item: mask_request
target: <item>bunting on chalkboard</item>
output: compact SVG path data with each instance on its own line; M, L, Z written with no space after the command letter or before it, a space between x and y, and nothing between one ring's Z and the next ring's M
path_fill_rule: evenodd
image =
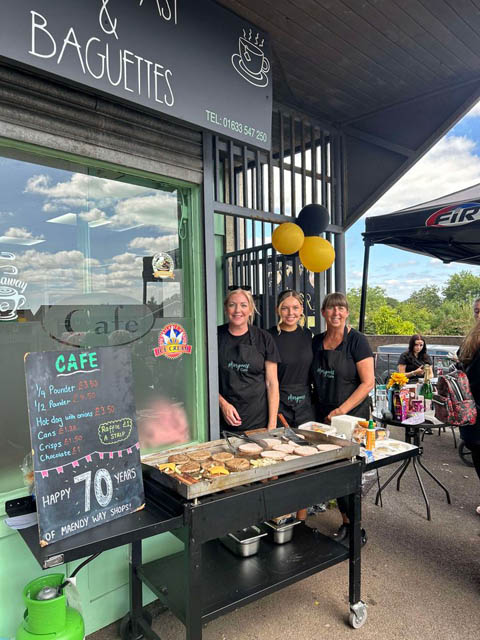
M46 478L49 477L49 472L56 470L58 475L64 472L64 468L70 465L74 468L77 468L82 460L86 461L88 463L92 463L92 455L93 457L96 453L102 461L107 455L110 460L113 460L116 453L119 458L123 458L123 453L132 454L133 449L139 450L140 446L139 441L133 445L126 448L108 452L103 452L95 451L73 461L60 466L44 470L37 470L36 473L40 473L42 478Z

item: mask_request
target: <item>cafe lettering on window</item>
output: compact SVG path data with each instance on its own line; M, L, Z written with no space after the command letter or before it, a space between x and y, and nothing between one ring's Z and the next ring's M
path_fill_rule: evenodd
M272 100L272 83L269 42L266 34L239 17L208 0L62 0L3 0L0 4L0 58L91 89L95 92L118 98L266 149L270 148Z

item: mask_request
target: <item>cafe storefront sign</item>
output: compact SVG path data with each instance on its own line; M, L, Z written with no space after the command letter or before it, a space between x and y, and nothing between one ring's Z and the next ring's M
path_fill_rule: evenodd
M246 21L209 0L62 0L3 0L0 6L0 58L10 63L28 67L71 83L156 111L265 149L271 148L272 81L268 35Z

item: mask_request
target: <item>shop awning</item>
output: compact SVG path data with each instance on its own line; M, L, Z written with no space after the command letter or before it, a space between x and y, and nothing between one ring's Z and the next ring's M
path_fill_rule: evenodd
M344 133L345 184L344 227L348 228L380 198L480 97L480 12L474 3L461 3L461 10L457 0L427 3L423 0L395 1L322 0L312 1L288 0L218 0L221 4L268 32L271 38L274 99L330 124Z

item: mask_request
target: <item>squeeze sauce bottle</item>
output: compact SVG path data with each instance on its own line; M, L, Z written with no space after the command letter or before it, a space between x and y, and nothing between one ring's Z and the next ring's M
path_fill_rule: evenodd
M372 451L375 447L375 430L374 426L373 421L374 420L370 419L368 425L366 437L366 449Z

